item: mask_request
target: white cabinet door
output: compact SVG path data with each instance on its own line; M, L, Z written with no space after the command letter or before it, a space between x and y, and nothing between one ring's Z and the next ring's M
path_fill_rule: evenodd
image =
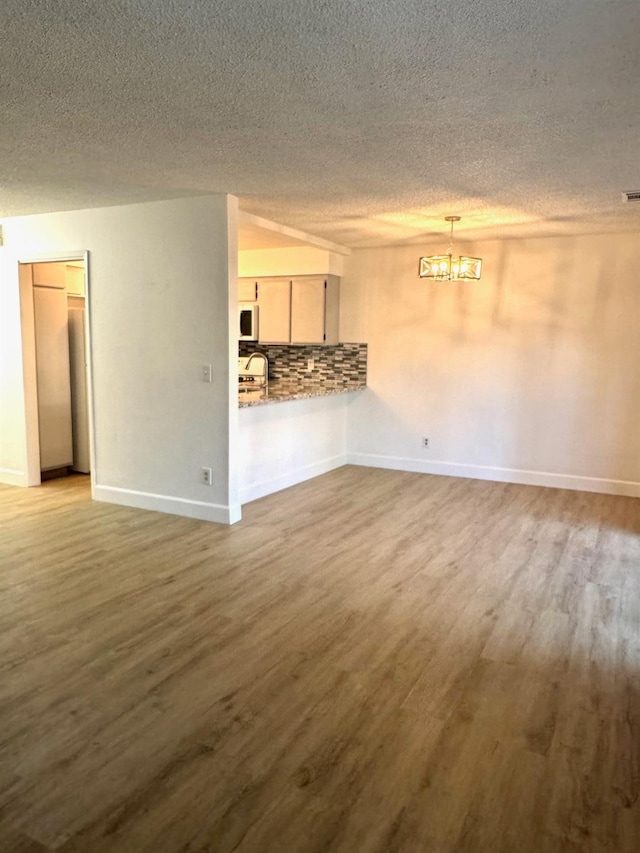
M286 343L290 341L291 323L291 283L289 279L274 279L259 279L258 288L259 322L258 327L258 341L266 343Z
M292 279L291 314L291 343L323 343L325 339L325 298L326 290L324 277L305 276L305 278Z
M66 289L66 264L63 262L43 262L41 263L33 263L32 267L33 271L33 282L34 286L43 286L61 289Z
M46 287L33 287L34 307L40 455L41 471L70 466L73 460L68 325L67 296L65 291Z
M325 307L325 344L336 344L340 341L339 328L340 285L340 277L333 275L326 276Z
M258 297L258 281L255 279L244 279L238 279L238 302L255 302Z

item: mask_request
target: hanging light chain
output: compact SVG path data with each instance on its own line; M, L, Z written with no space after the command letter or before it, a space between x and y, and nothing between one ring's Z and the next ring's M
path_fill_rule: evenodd
M450 234L449 247L447 251L448 255L452 256L453 252L453 231L455 222L460 221L461 217L459 216L446 216L445 221L450 221Z

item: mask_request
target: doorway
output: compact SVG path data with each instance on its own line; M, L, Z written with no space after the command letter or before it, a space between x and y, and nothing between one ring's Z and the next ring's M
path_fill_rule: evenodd
M27 486L40 485L42 481L77 473L93 476L93 454L90 369L88 253L63 257L20 261L19 268L27 453Z

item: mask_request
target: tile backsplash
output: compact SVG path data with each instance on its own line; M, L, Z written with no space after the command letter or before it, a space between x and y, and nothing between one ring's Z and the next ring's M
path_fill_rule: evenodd
M343 343L330 346L322 345L262 344L249 341L239 341L239 356L247 356L254 352L260 352L267 356L269 363L269 382L279 381L303 384L307 386L317 385L334 387L339 386L358 388L366 386L367 370L367 343ZM313 358L314 366L313 371L307 371L308 360Z

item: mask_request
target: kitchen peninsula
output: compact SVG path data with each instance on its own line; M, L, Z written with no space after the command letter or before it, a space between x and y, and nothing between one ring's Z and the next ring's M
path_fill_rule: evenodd
M240 386L239 397L239 406L243 408L287 401L323 397L360 390L366 387L367 355L367 345L350 343L337 344L332 346L298 345L257 345L253 342L241 341L239 351L240 357L258 353L267 357L269 366L268 382L265 388L255 390Z
M285 382L275 382L265 391L239 391L239 407L243 408L295 400L329 396L337 394L342 394L366 388L366 383L350 386L317 386L292 384Z
M239 237L238 270L239 335L238 370L239 401L236 412L238 429L231 437L240 463L236 470L239 502L245 503L325 473L348 463L347 425L351 408L358 405L367 385L367 344L340 342L340 294L344 260L351 251L328 241L241 211Z
M347 463L347 423L349 410L366 388L367 345L343 343L332 346L297 345L265 345L243 340L240 344L240 355L248 358L254 351L266 355L269 363L269 376L266 395L259 391L241 393L238 413L239 471L239 495L241 504L320 475Z

